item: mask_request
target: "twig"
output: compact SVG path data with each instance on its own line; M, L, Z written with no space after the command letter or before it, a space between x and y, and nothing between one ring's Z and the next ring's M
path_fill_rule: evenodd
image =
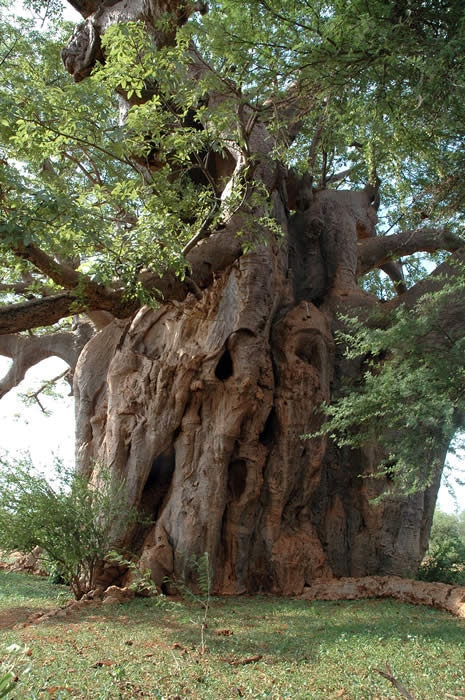
M246 665L252 663L258 662L259 661L263 658L263 654L259 654L243 659L244 660L231 661L230 664L234 666L242 665Z
M385 678L390 681L403 697L407 698L407 700L416 700L416 698L408 692L402 684L393 676L390 668L388 663L386 661L386 672L376 668L372 669Z
M219 201L215 198L213 204L208 213L197 232L189 241L184 247L182 251L183 256L186 256L189 251L201 240L209 236L210 234L209 228L215 217L215 216L219 209Z
M44 414L46 411L39 399L39 394L51 386L57 383L61 379L65 377L69 372L69 368L57 376L47 381L36 391L24 395L28 399L35 400Z

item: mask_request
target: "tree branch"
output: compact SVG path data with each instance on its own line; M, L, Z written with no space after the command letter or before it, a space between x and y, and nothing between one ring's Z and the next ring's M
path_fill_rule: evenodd
M60 380L68 376L68 380L72 389L72 374L69 369L68 369L53 378L46 381L35 391L24 395L24 398L27 400L35 401L41 409L42 413L47 414L47 412L39 398L40 394L54 385Z
M52 281L70 291L19 304L0 307L0 333L13 333L54 323L63 318L73 314L96 310L108 311L119 318L129 316L137 307L137 303L124 301L123 293L97 283L65 262L60 262L32 243L26 245L21 243L10 244L10 249L18 257L29 262Z
M423 228L404 232L390 236L382 236L364 239L358 242L358 274L362 275L377 267L380 267L391 260L418 252L435 252L443 249L453 253L465 245L465 240L446 229Z
M107 311L119 318L126 318L138 308L137 302L123 300L122 295L114 293L114 297L89 299L70 291L51 296L17 304L0 306L0 336L5 334L16 333L34 328L52 325L62 319L73 315L96 310Z
M20 258L28 261L35 267L57 284L67 289L71 289L83 282L86 278L71 267L65 263L59 263L59 262L32 243L25 245L21 243L10 245L10 248L15 255Z
M409 289L402 295L383 304L383 311L388 313L401 305L409 309L413 308L424 295L436 292L444 288L445 282L448 278L452 282L457 276L457 265L465 266L465 246L450 256L429 275ZM451 294L442 316L445 327L449 328L451 337L458 337L463 335L465 323L465 300L462 294Z
M376 668L372 669L385 678L390 681L395 688L399 691L402 696L408 700L415 700L415 697L408 692L402 684L402 683L395 678L392 673L388 663L386 661L386 672Z
M80 324L75 332L59 332L54 334L39 336L34 336L14 334L8 335L0 335L0 354L12 359L13 363L7 373L0 381L0 398L22 381L28 369L49 357L55 356L65 361L71 368L75 367L77 360L82 349L93 334L93 330L89 324Z
M141 306L137 300L125 300L121 291L110 291L92 282L86 286L51 296L22 303L0 306L0 335L20 332L37 327L48 326L74 314L85 313L92 317L94 311L107 311L117 318L127 318ZM158 292L157 296L165 301L174 300L183 301L192 290L193 284L201 289L207 287L213 278L213 274L226 268L242 255L242 243L236 232L241 228L240 215L234 215L226 227L198 244L185 258L191 270L188 281L182 279L169 271L159 274L151 272L141 273L140 281L148 291Z
M85 18L89 17L92 14L97 10L102 3L97 0L68 0L69 4L76 10Z

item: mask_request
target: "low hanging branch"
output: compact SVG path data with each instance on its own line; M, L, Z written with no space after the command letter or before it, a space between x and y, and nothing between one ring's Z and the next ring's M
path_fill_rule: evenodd
M446 229L425 228L402 232L396 235L365 238L358 243L359 274L363 275L371 270L397 258L419 252L434 252L442 250L454 252L465 246L465 240Z
M13 334L9 335L0 335L0 354L10 358L14 361L7 373L0 381L0 398L22 381L28 369L49 357L58 357L66 362L70 368L74 368L82 348L92 335L93 331L88 324L80 324L75 331L63 332L47 335L37 336Z
M47 297L16 304L5 305L0 307L0 335L16 333L40 327L52 325L64 318L94 310L102 310L110 312L114 316L121 318L127 317L139 306L132 302L124 302L121 295L117 295L103 299L90 299L80 294L68 291Z

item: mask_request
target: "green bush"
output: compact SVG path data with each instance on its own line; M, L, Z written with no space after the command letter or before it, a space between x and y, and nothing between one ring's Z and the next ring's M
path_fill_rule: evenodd
M456 585L465 585L465 545L464 522L464 512L459 516L436 511L433 522L430 538L429 548L423 561L419 568L417 577L419 580L441 582Z
M136 513L126 508L124 482L116 484L108 469L96 464L96 481L92 485L87 477L78 475L56 463L57 477L53 484L35 471L29 457L13 460L0 457L0 549L8 552L13 551L30 552L36 545L43 549L52 569L67 581L78 599L86 592L95 587L95 578L99 566L118 540L118 535L126 529L130 521L136 521Z
M63 565L55 561L47 561L47 568L48 572L49 580L52 584L61 585L69 585L70 581L66 577L66 573L64 569Z

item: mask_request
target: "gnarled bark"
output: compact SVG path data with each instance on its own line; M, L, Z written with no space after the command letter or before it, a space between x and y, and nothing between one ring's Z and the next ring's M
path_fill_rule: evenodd
M239 137L228 135L222 173L205 172L223 221L216 225L218 210L184 247L187 277L143 271L138 280L151 292L158 291L162 305L156 310L127 303L117 281L107 289L31 245L11 247L67 291L54 296L0 310L0 334L30 328L30 311L41 312L41 325L67 315L72 308L98 313L100 331L84 346L75 371L78 469L90 474L103 462L112 469L115 480L125 480L128 507L136 506L153 524L125 531L120 543L138 553L141 567L149 568L156 583L185 571L190 558L208 552L213 567L215 591L226 593L265 591L295 595L321 577L406 574L415 570L425 552L440 476L422 492L408 498L371 503L387 484L372 477L383 455L374 445L358 450L338 449L324 437L303 441L301 435L319 428L321 403L332 398L347 377L360 377L361 362L347 361L335 340L339 312L348 314L381 307L377 299L357 288L357 275L379 265L400 282L400 270L391 258L418 250L443 248L456 251L461 242L445 233L438 237L427 231L376 239L377 189L370 186L359 192L323 189L330 179L323 176L320 190L313 187L311 174L300 178L275 161L274 137L266 128L267 103L255 110L228 78L217 93L208 96L210 111L234 96ZM141 20L160 46L169 44L196 5L180 0L127 0L109 3L73 0L85 18L62 55L66 66L77 81L88 75L96 60L102 60L100 36L113 22ZM286 118L288 139L294 139L305 108L296 83L273 109ZM227 195L240 177L246 184L239 212L227 212ZM194 81L211 69L191 46L189 76ZM284 238L279 244L265 226L265 213L281 225ZM244 256L238 232L252 229L253 251ZM102 571L102 583L114 582L121 574L115 568ZM161 32L157 19L169 9L173 22ZM413 303L422 287L403 293L406 304ZM149 180L150 162L139 166ZM254 188L263 196L261 206L252 195ZM158 86L148 86L148 100ZM443 459L447 444L438 448ZM383 306L388 311L397 301Z
M232 263L198 297L190 293L184 301L164 304L157 312L144 308L130 321L110 324L93 338L84 349L76 370L75 391L78 402L78 455L81 470L91 471L95 459L104 460L127 485L127 501L155 520L151 528L126 533L126 544L139 552L141 566L150 568L155 581L183 572L189 558L207 551L213 564L216 592L230 593L263 590L296 595L318 577L405 574L414 570L424 555L439 481L413 497L370 504L385 486L380 480L358 478L373 472L381 456L374 447L361 450L337 449L323 437L303 442L301 435L319 426L321 401L329 399L347 373L357 373L360 367L345 360L333 341L338 309L372 308L378 302L356 287L357 228L374 228L377 216L363 193L317 191L309 204L287 221L288 244L264 246ZM275 197L275 215L286 222L284 203Z

